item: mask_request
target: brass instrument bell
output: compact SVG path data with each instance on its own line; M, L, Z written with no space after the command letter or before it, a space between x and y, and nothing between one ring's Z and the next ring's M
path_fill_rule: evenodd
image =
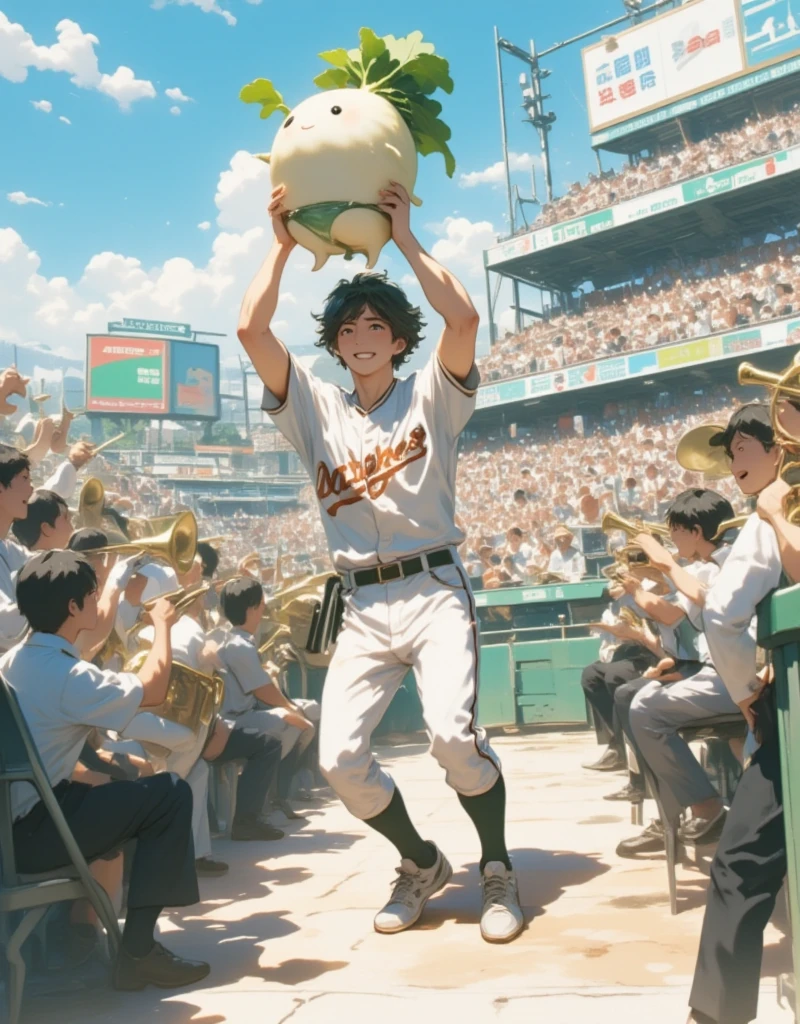
M155 536L141 538L135 541L105 546L92 550L92 554L111 552L117 554L143 552L169 563L180 576L192 568L196 552L197 538L197 524L193 512L184 511L171 518L171 526Z
M98 479L93 477L86 480L80 492L77 519L78 524L83 527L101 528L103 516L105 497L104 484Z
M745 513L733 517L720 523L720 524L712 539L713 542L717 542L730 530L742 528L750 517L751 513Z
M690 429L679 439L675 453L677 462L685 469L703 474L710 479L717 479L730 475L730 459L722 446L711 446L710 441L713 436L724 431L726 426L714 423L706 423Z

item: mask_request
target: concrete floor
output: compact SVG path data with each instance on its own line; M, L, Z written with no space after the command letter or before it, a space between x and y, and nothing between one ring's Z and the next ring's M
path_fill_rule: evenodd
M381 749L423 834L441 845L455 867L453 882L430 902L419 927L396 936L380 936L372 930L372 915L387 897L396 859L391 849L332 800L314 807L307 822L277 844L215 842L215 854L231 863L229 875L201 882L202 904L162 919L163 942L180 954L211 961L213 971L203 986L178 992L115 993L102 977L92 986L66 979L59 993L30 993L22 1024L142 1024L207 1024L252 1022L306 1024L401 1024L444 1020L466 1024L547 1022L551 1024L645 1021L649 1024L683 1024L705 901L707 861L684 864L679 871L680 915L669 915L665 859L622 860L613 853L619 840L638 831L630 824L629 805L602 801L602 795L620 787L625 778L582 770L579 765L597 752L592 733L542 733L497 737L509 794L508 833L528 925L518 940L508 946L489 946L480 939L476 840L472 827L422 743L408 743ZM793 1015L777 1006L775 977L790 968L790 950L782 899L767 935L758 1024L790 1024Z

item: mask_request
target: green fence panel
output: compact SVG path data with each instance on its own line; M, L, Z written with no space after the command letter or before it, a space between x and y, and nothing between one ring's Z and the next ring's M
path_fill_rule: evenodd
M758 644L771 651L775 672L776 699L780 745L784 816L787 851L787 881L792 929L793 962L796 976L800 962L800 845L795 824L800 825L800 585L777 591L760 604L758 619Z
M555 640L532 641L512 644L515 677L514 682L519 724L588 724L585 697L579 682L583 668L598 657L599 639L588 637L570 640Z
M489 727L515 724L517 719L511 652L509 645L505 644L488 644L480 648L479 683L477 721L480 726Z

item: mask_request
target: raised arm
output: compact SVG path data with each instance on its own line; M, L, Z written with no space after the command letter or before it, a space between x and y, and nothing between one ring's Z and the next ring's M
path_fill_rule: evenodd
M275 238L267 257L246 292L240 312L237 335L261 380L279 401L284 401L288 391L290 361L287 350L271 329L271 321L276 311L282 275L289 255L296 244L287 231L283 219L283 197L286 189L282 186L273 190L269 209Z
M783 569L794 584L800 581L800 526L790 523L786 517L785 504L793 488L780 478L771 484L759 495L757 509L758 515L772 526L777 537Z
M392 238L409 263L429 303L443 319L445 323L437 348L438 355L445 369L459 380L466 380L474 363L479 316L466 290L456 277L443 267L425 251L410 229L410 198L402 185L393 181L388 189L382 190L380 208L392 219Z

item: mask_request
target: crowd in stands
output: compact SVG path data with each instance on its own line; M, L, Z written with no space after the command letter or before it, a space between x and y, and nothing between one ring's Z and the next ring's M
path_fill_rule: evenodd
M800 237L795 233L788 237L735 247L715 257L685 264L677 262L652 271L640 280L608 290L598 290L582 296L579 313L554 313L517 334L506 334L479 363L484 383L533 373L556 370L569 365L686 340L789 315L797 310L796 294L800 293Z
M688 142L682 147L643 159L637 163L624 165L621 170L590 174L586 183L574 182L565 195L545 204L534 223L533 228L545 227L592 212L670 185L744 162L795 145L800 137L800 106L796 105L789 111L768 116L747 118L739 127L714 134L695 142Z

